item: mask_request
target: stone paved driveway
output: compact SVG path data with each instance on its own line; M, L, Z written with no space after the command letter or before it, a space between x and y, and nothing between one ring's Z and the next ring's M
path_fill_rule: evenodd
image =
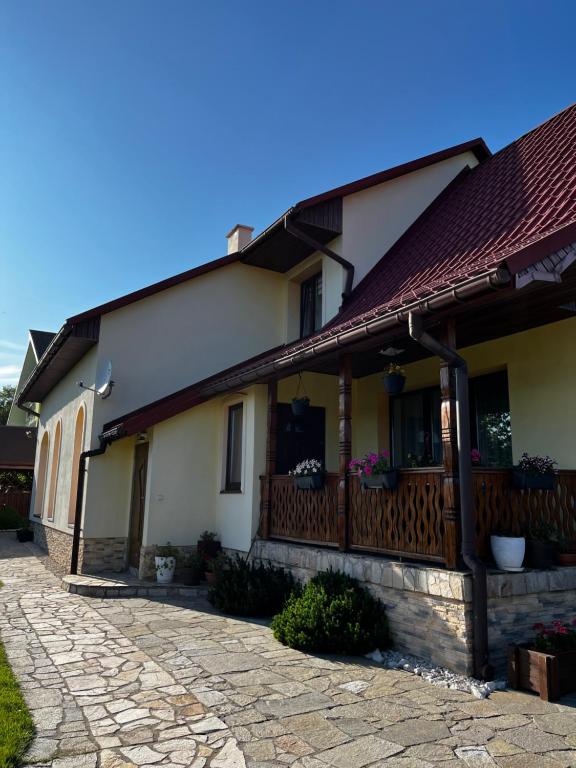
M99 600L64 593L28 545L19 545L0 534L0 577L6 586L0 591L0 633L35 718L38 734L28 757L29 764L62 768L125 768L159 766L205 768L268 768L291 765L295 768L453 768L483 766L556 768L576 766L576 709L565 705L547 705L530 696L502 691L481 702L463 693L436 688L405 672L385 670L367 662L318 658L292 651L276 643L266 625L213 615L204 604L155 602L143 599Z

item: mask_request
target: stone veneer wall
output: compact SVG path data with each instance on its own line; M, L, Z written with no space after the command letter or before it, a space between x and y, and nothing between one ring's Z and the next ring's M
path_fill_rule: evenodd
M253 552L255 560L269 561L290 570L298 579L305 581L319 571L331 567L355 577L386 605L395 647L399 650L421 656L457 672L468 674L472 672L473 637L471 600L472 596L472 582L469 574L448 571L434 566L401 563L375 556L354 554L274 541L256 541ZM508 644L528 641L534 636L533 625L537 622L547 623L553 620L570 620L576 616L576 567L542 571L528 570L522 573L488 572L488 626L490 659L500 677L505 675Z
M88 539L80 538L79 569L81 573L95 574L105 572L120 572L126 569L127 538L100 538ZM45 550L58 567L68 571L70 566L72 546L72 532L62 531L33 520L32 525L34 532L34 541L41 549Z
M576 616L576 567L565 567L552 570L542 571L527 570L523 573L491 573L488 578L488 612L490 653L492 663L499 669L505 668L507 647L509 643L527 642L534 636L533 625L538 622L548 623L557 619L562 621L571 620Z
M372 556L355 554L279 542L255 541L253 556L256 560L268 561L291 570L298 580L306 581L317 572L331 567L344 572L364 583L371 593L385 604L395 647L400 650L430 659L435 663L469 675L472 670L471 583L469 575L451 572L435 567L406 564Z

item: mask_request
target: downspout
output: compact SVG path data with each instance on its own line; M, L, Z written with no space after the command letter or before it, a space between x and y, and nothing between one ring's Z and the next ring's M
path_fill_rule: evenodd
M472 574L473 596L474 658L474 672L478 678L488 680L493 678L493 669L489 662L488 639L486 567L476 553L476 536L472 484L468 386L468 373L466 361L453 349L441 343L424 330L422 317L414 312L409 312L409 335L431 353L439 357L455 370L455 379L457 414L457 432L462 541L462 554L464 562Z
M104 440L100 437L100 445L98 448L82 452L79 459L78 478L74 523L70 570L70 575L76 575L78 571L80 536L84 495L86 467L86 463L87 459L104 454L110 444L110 440Z
M351 294L354 277L354 265L350 262L325 245L317 241L305 232L297 227L290 217L294 214L288 214L284 216L284 228L288 233L301 240L316 250L322 252L328 257L335 261L346 270L346 281L342 298L344 302Z

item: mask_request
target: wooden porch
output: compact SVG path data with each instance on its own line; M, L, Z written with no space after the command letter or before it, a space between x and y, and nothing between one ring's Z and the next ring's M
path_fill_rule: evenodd
M458 563L457 537L446 537L444 486L444 467L401 470L397 490L362 490L358 478L349 477L346 529L346 549L434 562L454 568ZM473 473L478 554L483 558L490 559L490 534L500 526L520 535L540 521L552 523L561 535L569 539L576 539L576 471L560 471L555 491L526 491L513 489L510 470L474 468ZM262 476L262 499L269 486L268 520L263 520L262 532L267 538L332 547L341 547L338 534L338 496L339 474L327 474L324 490L319 491L300 491L295 488L293 478L286 475Z

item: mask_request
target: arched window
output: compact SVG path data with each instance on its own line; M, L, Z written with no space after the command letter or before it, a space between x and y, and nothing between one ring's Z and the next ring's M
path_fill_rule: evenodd
M34 511L34 516L38 517L42 517L44 502L46 484L49 453L49 432L45 431L41 441L37 475L36 480L36 489Z
M68 524L73 526L75 517L76 500L78 485L78 474L80 455L83 449L85 425L85 411L84 406L81 406L77 414L75 426L72 462L72 469L71 484L68 517Z
M56 424L52 453L52 461L50 473L50 484L48 501L47 518L50 522L54 519L54 515L57 489L61 447L62 425L60 420Z

